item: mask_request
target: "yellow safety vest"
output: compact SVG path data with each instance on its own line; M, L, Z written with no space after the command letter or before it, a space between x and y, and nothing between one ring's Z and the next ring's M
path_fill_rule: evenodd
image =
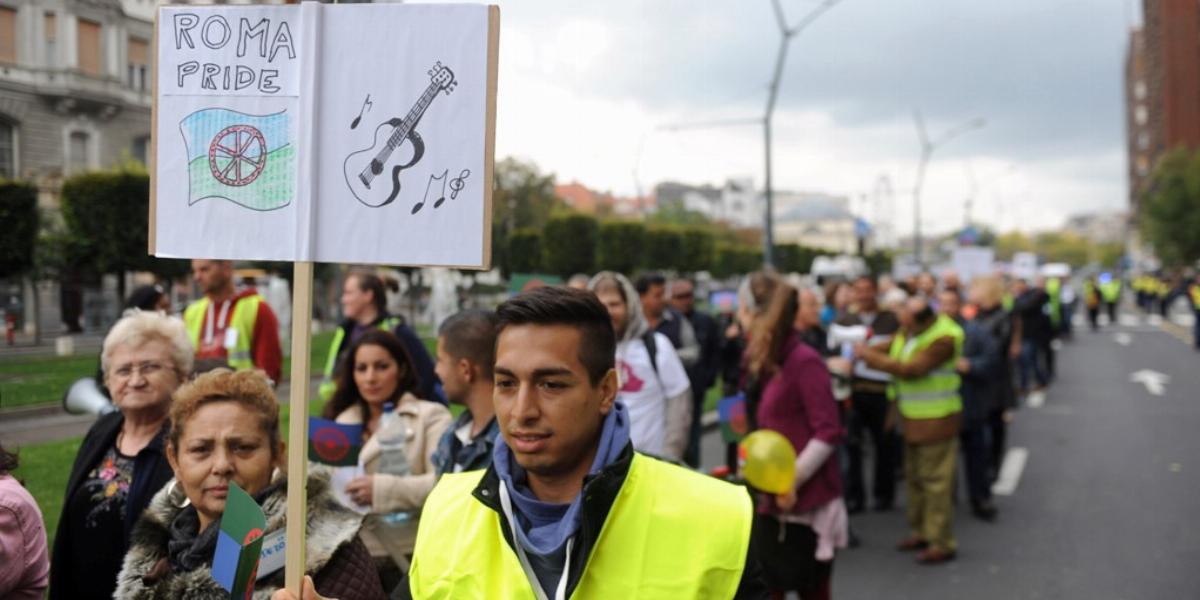
M1200 311L1200 284L1193 284L1189 289L1190 296L1195 310Z
M238 330L235 346L226 348L227 354L226 360L230 367L236 370L249 370L255 368L252 353L252 339L259 307L263 299L256 294L242 297L234 302L229 327ZM185 311L184 319L191 342L197 351L200 347L200 339L206 316L211 300L205 296L191 304Z
M742 488L636 453L626 478L608 514L571 599L728 599L734 596L742 576L751 530L753 509L749 494ZM537 597L513 548L504 540L499 513L471 496L485 471L444 475L429 496L422 514L409 576L411 593L415 599L514 598L528 599Z
M960 394L961 378L955 367L957 359L962 356L962 349L965 335L961 327L946 315L940 315L933 325L909 342L903 333L899 333L893 338L889 354L892 358L905 362L909 361L914 355L929 347L937 339L948 336L954 339L955 353L945 362L922 377L905 379L897 377L892 380L898 400L899 411L907 419L938 419L962 411L962 402Z

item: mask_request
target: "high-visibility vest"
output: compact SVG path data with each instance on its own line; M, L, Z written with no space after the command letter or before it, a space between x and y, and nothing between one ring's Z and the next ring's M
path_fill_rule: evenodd
M1083 285L1085 302L1088 307L1091 308L1098 306L1101 300L1095 284L1090 280L1085 280Z
M1189 289L1189 293L1195 310L1200 311L1200 284L1192 284Z
M920 378L894 378L893 383L900 413L908 419L937 419L962 411L962 402L960 394L961 378L955 367L957 359L962 356L962 349L965 336L961 327L946 315L940 315L933 325L910 341L901 331L893 338L889 354L892 358L905 362L933 344L935 340L948 336L954 339L954 353L948 360Z
M1051 323L1057 328L1061 320L1061 281L1056 277L1046 280L1046 291L1050 300L1049 306Z
M753 514L751 499L742 488L636 453L626 478L608 514L571 598L596 599L632 598L673 600L683 598L732 599L741 579L749 543ZM471 495L485 471L443 475L427 500L421 519L409 576L411 595L417 599L497 598L526 599L537 597L516 553L503 536L500 514Z
M252 353L252 342L259 306L263 299L258 294L238 298L234 303L228 327L238 331L234 347L230 348L226 347L227 355L226 360L230 367L236 370L249 370L255 368ZM187 307L184 314L184 319L193 348L200 350L200 339L211 300L205 296Z
M337 365L338 355L345 337L345 328L338 327L331 342L322 379L318 389L319 397L325 401L331 400L338 384L334 379L334 372ZM379 330L392 331L401 323L401 319L397 317L387 317L379 321L377 326Z
M1121 281L1114 279L1100 285L1100 291L1106 303L1114 303L1119 299L1121 288Z

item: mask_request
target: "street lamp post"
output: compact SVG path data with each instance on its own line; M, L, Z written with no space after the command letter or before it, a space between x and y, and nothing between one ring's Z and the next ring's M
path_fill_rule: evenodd
M921 211L920 203L926 168L935 150L953 139L971 131L982 128L986 125L986 120L982 118L974 118L948 130L935 140L931 141L928 136L920 110L915 110L914 117L921 146L920 159L913 191L914 207L914 257L917 264L923 267L924 263L922 256Z
M825 0L809 12L793 27L788 27L780 0L771 0L776 22L781 36L764 116L762 120L764 131L765 187L764 242L764 262L766 266L773 266L773 191L772 168L772 120L787 54L791 40L824 13L837 4L840 0Z

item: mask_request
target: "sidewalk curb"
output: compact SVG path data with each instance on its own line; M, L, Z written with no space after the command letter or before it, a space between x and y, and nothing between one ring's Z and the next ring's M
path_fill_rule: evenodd
M0 409L0 422L21 420L49 416L65 412L62 407L61 401L53 404L46 404Z

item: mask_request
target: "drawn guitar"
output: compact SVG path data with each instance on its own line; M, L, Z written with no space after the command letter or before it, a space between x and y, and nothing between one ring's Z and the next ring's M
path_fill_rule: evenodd
M350 190L357 200L369 207L383 207L396 199L401 189L400 175L403 170L411 167L421 160L424 153L424 142L415 128L433 100L442 92L449 94L457 84L453 72L439 62L428 72L432 81L404 118L393 118L383 122L374 130L372 145L347 156L343 166L345 180ZM406 153L398 152L402 146L406 148L411 147L407 161L401 162ZM379 177L390 166L390 181Z

